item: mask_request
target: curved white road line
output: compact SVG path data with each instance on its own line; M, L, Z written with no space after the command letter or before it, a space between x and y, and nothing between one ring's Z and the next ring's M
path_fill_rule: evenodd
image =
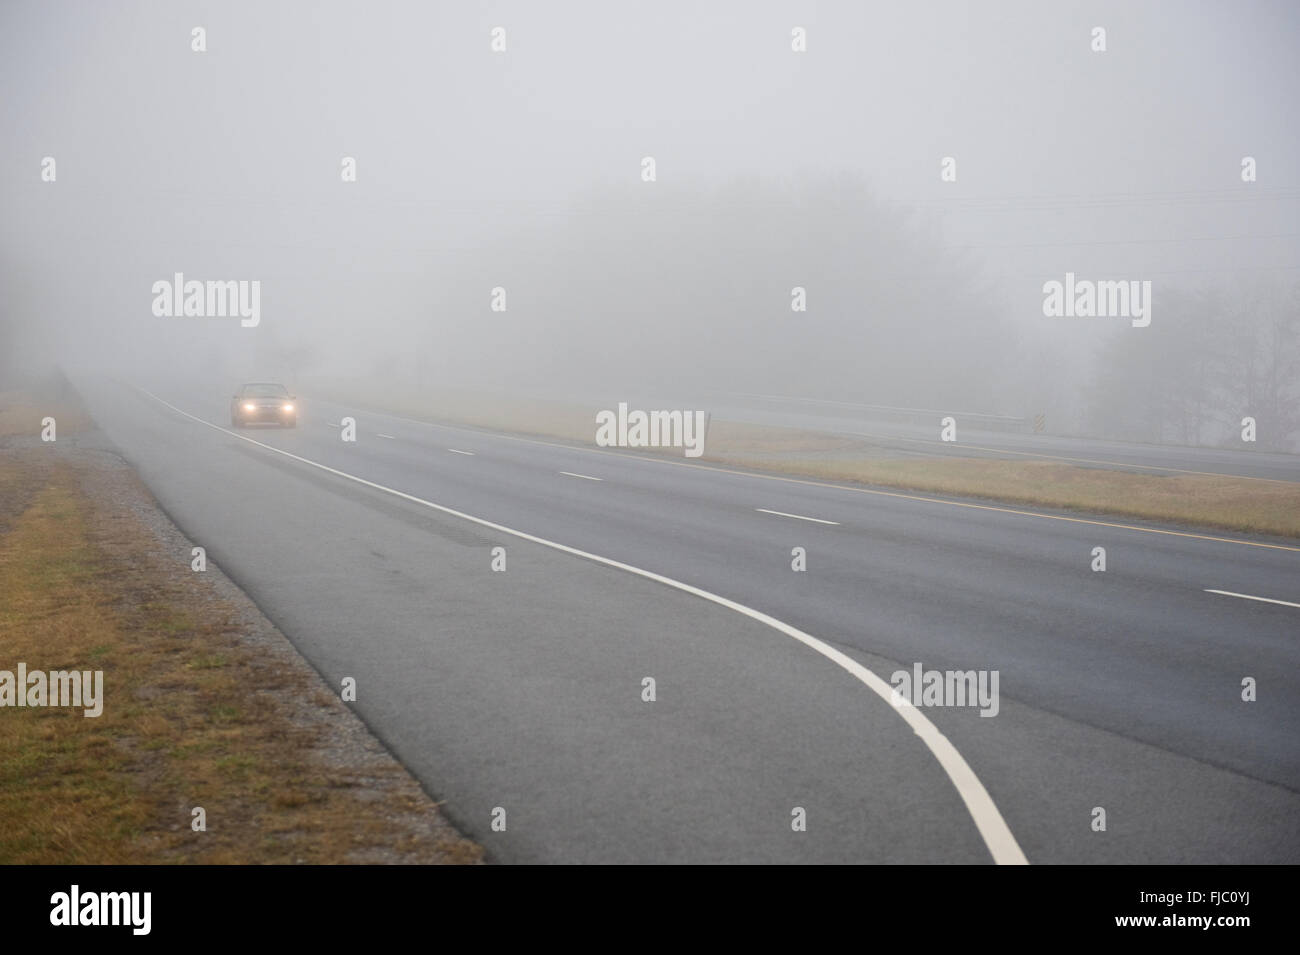
M332 474L499 532L642 577L720 605L766 625L816 651L862 682L903 718L932 753L957 790L996 864L1029 864L1027 859L984 786L954 746L921 711L905 699L895 697L892 686L852 658L817 638L766 614L729 599L672 578L498 524L353 475L261 442L214 424L182 410L144 389L137 389L156 401L185 417L225 434Z

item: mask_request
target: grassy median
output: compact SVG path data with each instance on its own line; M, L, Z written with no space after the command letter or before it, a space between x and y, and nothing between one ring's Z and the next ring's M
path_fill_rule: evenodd
M902 451L856 436L716 420L709 427L704 456L691 462L753 469L809 479L986 499L998 502L1281 537L1300 537L1300 482L1269 481L1231 476L1156 473L1085 466L1046 460L953 457ZM352 400L362 407L433 420L594 446L594 410L579 405L542 401L510 401L497 397L450 391L416 393L385 386L381 391L359 382L321 381L320 388L337 400ZM666 455L681 461L680 450Z
M816 479L851 482L955 496L986 498L1001 502L1216 529L1288 537L1300 537L1300 483L1273 483L1240 478L1196 475L1159 476L1038 461L1010 461L959 458L901 461L865 459L821 462L735 455L722 459L733 465L785 472Z

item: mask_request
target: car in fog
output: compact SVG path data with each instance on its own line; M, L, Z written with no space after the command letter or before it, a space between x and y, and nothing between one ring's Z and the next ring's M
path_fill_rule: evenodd
M231 410L231 424L235 427L242 427L254 423L273 423L295 428L298 418L296 399L281 383L254 382L243 384L232 397Z

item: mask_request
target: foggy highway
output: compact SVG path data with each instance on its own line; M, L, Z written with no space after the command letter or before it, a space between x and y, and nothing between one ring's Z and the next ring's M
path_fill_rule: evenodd
M229 926L335 927L311 914L319 891L406 928L428 923L426 866L503 864L925 864L878 880L877 912L934 930L1145 927L1248 927L1276 865L1300 863L1300 3L1276 0L870 5L836 0L292 3L5 0L0 11L0 836L0 864L13 863L23 923L79 928L76 885L105 899L155 865L159 938L169 917L206 932L190 898L220 899ZM74 719L78 699L103 675L102 715ZM606 905L565 910L595 926ZM1006 865L993 879L948 866Z
M1297 854L1300 711L1300 547L1275 541L762 475L417 421L302 396L299 428L230 430L223 382L184 388L81 378L76 383L106 436L136 468L180 527L254 598L331 684L357 677L359 714L499 861L992 861L999 820L1029 862L1282 862ZM948 767L888 701L823 654L751 616L628 571L488 528L412 498L709 592L817 638L880 677L912 668L999 671L1001 700L994 719L969 706L923 710L981 783L996 819L962 801ZM807 810L807 832L790 831L793 807ZM357 419L356 442L340 440L344 415ZM1258 701L1241 701L1242 678L1258 681ZM497 806L510 814L505 833L488 828ZM1106 572L1089 569L1095 546L1107 548ZM1096 807L1106 810L1108 831L1089 829ZM504 573L490 569L497 545L508 554ZM794 547L805 548L807 570L792 571ZM655 679L656 700L642 700L643 678Z

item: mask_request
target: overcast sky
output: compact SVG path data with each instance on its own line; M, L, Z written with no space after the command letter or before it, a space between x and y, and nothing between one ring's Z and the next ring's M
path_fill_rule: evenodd
M913 279L944 272L946 256L969 252L995 287L998 307L1029 327L1041 321L1042 281L1070 270L1099 277L1202 281L1243 275L1300 278L1299 5L1292 2L943 3L683 2L357 3L5 2L0 5L0 208L0 321L26 352L139 358L161 339L149 286L170 274L264 281L264 339L362 342L355 329L374 321L420 343L429 323L462 321L438 310L440 295L475 248L490 260L501 243L544 245L589 197L688 197L738 181L780 184L852 173L933 239L934 253ZM171 360L249 341L249 331L230 324L163 332ZM1060 334L1061 359L1092 340L1094 328ZM340 157L357 158L358 182L340 182ZM655 157L657 182L641 182L641 157ZM1243 156L1257 160L1257 182L1241 182ZM791 51L792 28L807 29L807 52ZM940 181L942 157L956 159L956 182ZM560 350L566 327L553 315L547 333ZM57 182L41 181L42 158L56 158ZM206 53L191 50L193 27L206 29ZM505 28L506 52L490 49L492 28ZM1105 28L1106 52L1092 51L1094 27Z

